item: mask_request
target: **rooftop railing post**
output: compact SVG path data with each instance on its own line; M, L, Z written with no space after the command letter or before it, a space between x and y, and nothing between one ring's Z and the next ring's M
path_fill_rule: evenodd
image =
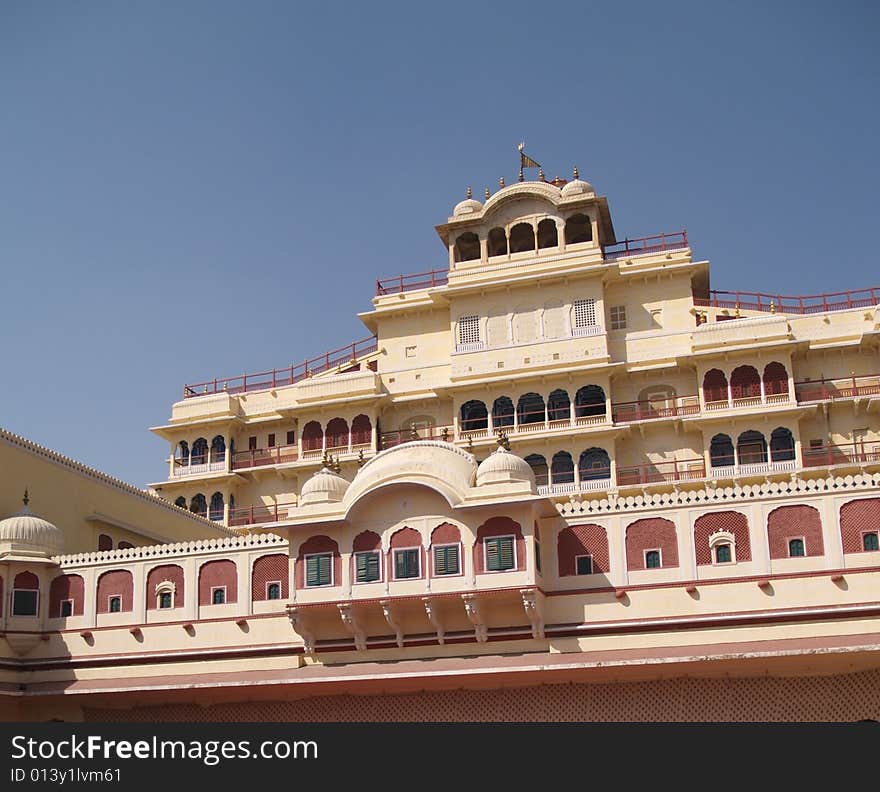
M242 380L243 378L243 384L242 388L243 392L247 392L247 374L244 374Z

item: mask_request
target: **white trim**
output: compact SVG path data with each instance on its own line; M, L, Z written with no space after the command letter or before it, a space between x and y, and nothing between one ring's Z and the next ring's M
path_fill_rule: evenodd
M123 596L120 594L112 594L107 596L107 609L106 613L118 613L123 612ZM111 606L111 602L114 598L119 599L120 607L118 611L113 611Z
M457 542L449 542L437 544L431 544L429 548L430 552L430 574L432 578L452 578L458 576L463 576L464 572L463 553L463 544L460 540ZM438 574L436 570L434 551L435 548L451 547L454 546L458 547L458 571L454 573Z
M176 586L171 580L163 580L155 586L154 592L156 597L156 610L173 610L176 606ZM163 608L161 605L161 598L163 594L170 594L171 600L170 608Z
M68 618L74 616L74 609L75 603L73 598L66 598L59 601L59 613L57 618ZM71 611L69 616L63 614L63 607L65 603L70 603L70 607Z
M227 604L227 588L226 584L221 586L215 586L211 587L210 592L210 601L207 605L212 605ZM214 593L219 590L223 590L223 603L218 603L214 602Z
M503 535L498 535L484 536L481 541L483 546L483 574L492 574L515 571L518 571L518 557L516 540L517 538L515 534L505 534ZM512 540L513 558L513 567L508 569L492 570L488 569L487 540L496 540L504 538L509 538Z
M353 566L353 585L365 585L384 582L383 565L383 553L381 549L355 551L352 553L351 562ZM378 569L379 575L375 580L363 581L357 580L357 555L374 554L378 555L379 559Z
M331 551L326 551L317 553L310 553L302 556L303 560L303 580L304 588L310 589L319 588L331 587L335 585L335 553ZM325 584L308 585L308 559L314 557L329 556L330 556L330 582Z
M282 585L282 581L278 580L274 580L265 582L264 601L275 601L275 599L269 597L269 587L273 585L277 585L279 592L278 600L282 599L283 588Z
M868 535L872 535L878 538L878 542L880 542L880 530L875 529L871 530L866 530L861 532L861 538L862 538L860 550L857 552L877 552L877 550L867 550L865 547L865 537Z
M25 589L12 587L10 594L11 597L10 602L9 616L35 617L39 616L41 604L40 589ZM35 613L31 614L16 614L14 611L15 597L15 593L20 591L23 592L31 592L36 594L36 602Z
M736 563L734 544L732 542L724 541L719 541L712 546L710 550L712 557L712 564L716 566L722 566L731 565ZM730 553L730 560L726 561L718 561L718 550L721 548L727 548Z
M804 536L793 536L789 537L786 537L787 557L790 558L797 558L808 557L807 545ZM803 549L803 556L795 556L791 555L791 542L797 540L801 541Z
M585 576L594 574L593 558L593 554L579 554L574 557L574 576ZM578 572L578 563L577 563L580 558L590 558L590 573L582 573Z
M396 547L390 548L392 552L392 580L409 580L422 579L424 576L422 566L422 554L423 546L417 545L418 546ZM411 551L417 549L418 567L418 574L414 576L398 578L396 574L396 561L397 553L403 551Z
M643 550L643 564L645 570L652 569L659 569L663 568L662 553L661 548L651 548ZM656 552L660 562L658 567L648 566L647 555L652 552Z

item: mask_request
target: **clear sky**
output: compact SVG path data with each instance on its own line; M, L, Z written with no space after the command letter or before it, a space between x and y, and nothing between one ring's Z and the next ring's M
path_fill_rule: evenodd
M469 3L119 2L39 2L0 0L0 265L2 271L0 425L140 486L166 477L168 446L147 429L166 422L184 383L280 366L369 335L354 314L369 308L376 277L444 267L446 254L434 230L471 184L476 196L516 177L520 139L549 177L569 175L573 165L608 198L619 239L687 227L696 255L711 259L713 287L800 294L879 285L877 219L880 10L870 2L643 2Z

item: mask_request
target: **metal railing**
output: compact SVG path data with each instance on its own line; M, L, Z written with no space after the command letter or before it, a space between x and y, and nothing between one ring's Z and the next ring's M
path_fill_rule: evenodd
M880 373L871 375L855 375L845 378L806 380L795 383L795 390L797 401L802 403L824 401L833 401L839 399L851 399L858 396L875 395L880 395Z
M880 463L880 442L867 442L842 444L802 449L802 461L803 467L831 467L839 465L846 465Z
M335 369L357 364L358 359L377 350L377 340L374 335L320 355L284 368L203 382L184 385L184 398L188 398L217 393L239 393L281 387L297 383L313 375Z
M663 233L655 235L631 239L627 238L612 245L605 246L603 253L606 258L620 258L670 250L689 248L688 236L685 228L680 231Z
M257 449L251 449L234 452L232 456L232 469L235 470L287 463L297 461L298 457L298 445L284 445Z
M749 310L751 311L802 314L821 313L836 310L876 306L880 300L880 287L869 288L814 295L789 296L778 294L742 291L729 291L711 290L708 298L694 296L694 306Z
M376 280L376 296L381 296L434 287L445 285L448 281L448 270L443 269L411 274L404 274Z
M287 519L288 515L288 509L295 506L294 502L284 504L258 505L229 509L228 526L233 527L267 523Z
M703 459L689 459L664 462L648 463L632 466L619 466L617 470L617 486L628 486L659 483L670 483L680 481L697 480L705 478L705 464Z
M699 394L653 400L612 403L612 418L615 423L627 423L635 421L642 421L696 414L700 413L700 405Z

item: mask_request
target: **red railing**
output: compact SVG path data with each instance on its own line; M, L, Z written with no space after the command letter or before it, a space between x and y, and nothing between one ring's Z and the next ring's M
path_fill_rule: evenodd
M858 396L869 395L880 395L880 374L862 375L845 378L807 380L795 383L795 394L798 402L811 402L841 399L850 399Z
M420 428L415 430L402 430L386 432L382 432L379 437L381 451L405 443L417 440L438 440L446 442L451 442L453 438L453 427L449 426Z
M238 393L280 387L296 383L310 376L350 364L355 364L358 358L376 351L377 347L377 338L372 336L361 340L285 368L228 378L212 380L184 386L184 398L219 393Z
M880 302L880 287L869 288L814 295L793 296L743 291L725 291L711 290L709 298L694 297L695 306L750 310L754 311L802 314L822 313L827 311L875 306Z
M289 508L296 504L283 504L261 505L229 509L229 527L276 522L287 518Z
M448 281L448 270L444 269L419 273L402 275L376 280L376 295L380 296L445 285Z
M612 420L616 423L621 423L697 414L700 412L699 395L694 395L671 398L664 403L664 400L612 403Z
M837 465L872 463L880 463L880 442L872 442L868 441L851 444L842 444L812 448L804 448L802 452L802 459L803 467L829 467Z
M634 466L622 466L617 468L617 486L624 486L693 480L698 480L705 477L705 465L702 459L685 460L642 464Z
M234 452L232 456L232 469L234 470L287 463L296 461L298 457L298 448L295 444L257 449L251 449Z
M605 258L618 258L668 250L675 250L689 247L687 232L684 228L681 232L672 232L632 239L627 238L612 245L605 246L604 251Z

